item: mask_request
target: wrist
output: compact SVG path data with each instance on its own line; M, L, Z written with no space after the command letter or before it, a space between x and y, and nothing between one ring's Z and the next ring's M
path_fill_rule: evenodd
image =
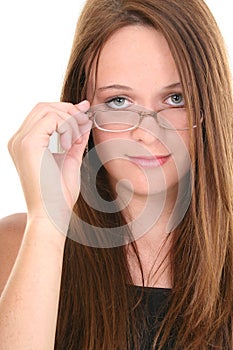
M60 222L54 222L52 218L47 215L43 213L29 213L27 217L26 236L31 238L34 237L37 241L39 236L42 240L47 242L49 244L56 245L63 250L66 239L69 223L70 222L61 220Z
M70 220L72 215L72 211L70 210L58 211L53 210L55 211L49 213L45 208L38 210L32 210L28 211L27 216L27 222L30 223L35 223L48 225L48 227L52 227L58 231L63 235L66 236L68 231Z

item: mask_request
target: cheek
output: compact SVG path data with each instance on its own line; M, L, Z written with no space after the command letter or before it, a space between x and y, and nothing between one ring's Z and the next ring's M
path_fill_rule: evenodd
M92 130L95 150L101 162L108 171L108 168L113 166L112 164L118 163L120 159L121 160L124 159L125 150L126 150L129 145L127 143L127 139L120 136L119 133L110 133L101 131L96 128Z
M175 152L174 153L174 162L178 175L178 181L191 170L190 146L190 141L189 132L181 132L179 136L180 136L180 140L177 144L177 148Z
M169 151L172 155L172 166L169 170L167 174L167 175L170 179L172 175L176 174L176 180L179 181L179 179L183 178L184 175L188 174L191 168L190 149L190 139L189 132L187 131L173 131L167 134L166 142L164 142L164 143ZM170 170L170 175L169 173Z
M102 131L96 128L93 128L92 131L93 138L95 146L96 145L105 142L110 141L114 141L114 144L117 144L118 140L120 141L129 140L130 138L130 136L128 132L120 133L122 132L113 133L115 132L110 132Z
M116 133L104 132L95 128L95 129L92 130L95 149L99 156L102 161L103 159L103 164L107 161L114 159L125 158L124 156L126 152L126 150L135 147L135 143L131 141L127 133Z
M103 132L95 128L92 129L93 140L95 145L97 145L108 140L109 140L109 134L107 132Z
M181 132L181 137L185 146L186 146L187 151L190 153L190 137L189 132L185 132L182 134Z

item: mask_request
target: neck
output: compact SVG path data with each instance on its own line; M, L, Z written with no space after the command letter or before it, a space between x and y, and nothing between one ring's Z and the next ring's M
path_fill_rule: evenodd
M136 193L132 193L128 188L124 188L118 192L118 200L122 209L122 212L125 217L128 224L135 239L136 240L144 238L152 244L155 238L156 241L158 236L170 233L173 230L169 230L168 224L171 220L176 203L177 193L177 188L175 187L168 191L147 195L143 195Z
M127 245L127 255L131 274L134 284L139 285L145 284L146 286L166 288L171 288L172 284L171 277L170 258L169 254L171 246L172 237L172 233L167 231L167 224L171 217L176 201L177 193L177 189L175 188L165 193L159 193L147 196L139 195L135 193L130 197L126 190L117 193L123 193L124 197L121 196L121 202L127 203L127 206L123 209L123 213L130 227L134 240L134 245L136 244L138 254L143 272L144 283L143 283L139 261L131 243ZM126 198L131 198L127 202Z

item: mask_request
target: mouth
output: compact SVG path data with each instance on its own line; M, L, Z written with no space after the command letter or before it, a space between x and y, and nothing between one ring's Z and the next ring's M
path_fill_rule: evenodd
M169 155L161 156L132 156L126 155L129 161L143 168L155 168L163 166L169 159L171 157L170 153Z

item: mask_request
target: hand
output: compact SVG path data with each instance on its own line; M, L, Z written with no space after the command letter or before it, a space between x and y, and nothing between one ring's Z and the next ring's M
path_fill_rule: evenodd
M87 111L90 105L88 101L84 101L77 105L62 102L56 103L40 103L32 110L19 129L10 140L8 144L8 148L19 175L24 193L28 211L28 218L48 218L63 231L67 228L72 209L78 197L80 189L80 168L84 151L87 144L92 123L83 112ZM60 136L60 141L65 153L61 154L52 154L48 148L50 137L55 130Z

